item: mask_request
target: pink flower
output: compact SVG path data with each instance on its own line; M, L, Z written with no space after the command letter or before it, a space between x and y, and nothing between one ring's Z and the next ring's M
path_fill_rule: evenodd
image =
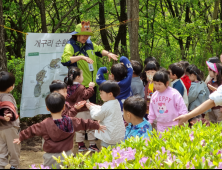
M165 147L162 147L162 154L165 154L166 152Z
M186 169L189 169L190 168L190 164L192 163L188 162L186 165Z
M220 154L222 154L222 149L218 151L217 155Z
M195 140L194 139L194 133L193 130L189 136L191 141Z
M50 169L48 166L44 167L45 166L41 165L41 169Z
M202 161L204 164L205 160L205 157L202 157Z
M213 164L210 160L208 163L209 168L210 167L214 165Z
M37 168L35 164L33 164L32 166L31 164L31 169L39 169L41 168Z
M222 162L220 162L218 167L214 169L222 169Z
M169 150L167 150L167 155L170 156L171 154Z
M148 159L147 157L143 157L139 162L143 167L143 163L144 165Z
M202 146L205 146L206 144L205 140L202 140L201 143Z

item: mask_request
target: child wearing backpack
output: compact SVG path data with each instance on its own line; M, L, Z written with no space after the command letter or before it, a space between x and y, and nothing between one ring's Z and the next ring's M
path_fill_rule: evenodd
M203 103L207 100L209 99L209 97L210 93L208 88L206 84L202 80L200 75L201 73L199 69L194 65L187 66L186 73L191 81L192 82L189 91L190 91L188 96L189 104L188 110L189 112L193 110L197 107ZM212 110L210 110L206 111L209 112ZM206 112L205 113L202 114L206 114Z
M109 77L110 80L115 80L118 84L120 88L120 94L115 98L119 101L121 108L122 112L123 110L123 104L126 99L130 96L132 95L131 85L131 81L133 73L133 69L131 64L129 60L124 56L123 55L120 59L120 60L121 63L116 64L114 64L111 68L111 74ZM107 73L107 69L106 67L102 67L98 70L97 75L96 83L99 85L106 81L104 77L104 74Z
M14 89L15 79L14 75L11 73L5 71L1 71L0 74L0 169L5 169L5 166L9 164L11 165L11 169L18 169L19 167L20 159L19 161L20 155L20 153L21 145L17 145L13 144L13 140L14 138L18 138L19 134L20 124L19 117L17 113L17 107L16 102L13 96L10 92Z

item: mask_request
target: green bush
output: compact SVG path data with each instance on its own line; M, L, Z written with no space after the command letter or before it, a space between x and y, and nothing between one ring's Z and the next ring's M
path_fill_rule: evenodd
M102 169L104 168L127 169L125 168L133 169L137 168L141 169L144 168L155 169L164 168L175 169L188 168L186 169L197 168L199 169L208 168L212 169L217 168L222 168L222 133L222 124L211 124L209 128L198 122L191 130L187 125L184 127L174 127L168 131L163 133L161 138L157 135L156 131L153 132L153 136L148 139L136 138L131 138L122 143L116 148L104 148L98 153L94 153L90 157L89 152L85 155L78 153L75 158L71 156L69 157L65 156L62 168L65 169L87 169L98 168ZM56 160L60 163L60 157Z

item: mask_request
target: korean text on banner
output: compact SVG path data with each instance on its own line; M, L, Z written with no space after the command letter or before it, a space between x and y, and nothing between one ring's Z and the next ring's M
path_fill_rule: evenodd
M61 63L61 57L63 53L64 48L67 42L71 37L68 33L61 34L55 33L28 33L26 40L25 68L24 73L23 83L21 104L20 109L20 114L21 118L26 117L33 117L40 114L50 114L46 109L45 100L46 96L50 93L49 86L53 80L61 80L63 81L68 72L68 68L63 66Z

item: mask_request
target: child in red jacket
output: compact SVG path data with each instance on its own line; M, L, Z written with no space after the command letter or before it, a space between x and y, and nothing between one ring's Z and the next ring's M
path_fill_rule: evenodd
M189 94L189 89L191 85L191 82L187 74L186 73L186 68L190 65L189 62L185 61L180 61L179 63L182 65L185 71L185 73L181 78L182 82L183 80L184 86L185 86L187 90L187 94Z
M44 166L49 166L51 169L53 164L57 169L61 167L51 156L59 157L60 156L63 160L62 154L63 150L67 156L72 155L73 139L75 131L86 130L91 129L101 130L101 131L105 130L105 126L100 126L98 122L90 120L86 120L75 118L71 118L66 116L62 116L62 113L65 107L65 100L64 96L59 93L54 92L48 95L45 100L46 102L47 110L51 112L51 117L46 119L40 123L35 124L25 130L21 131L18 139L14 139L14 143L18 144L22 141L35 136L41 136L44 140L43 149L46 153L43 155L44 161Z

